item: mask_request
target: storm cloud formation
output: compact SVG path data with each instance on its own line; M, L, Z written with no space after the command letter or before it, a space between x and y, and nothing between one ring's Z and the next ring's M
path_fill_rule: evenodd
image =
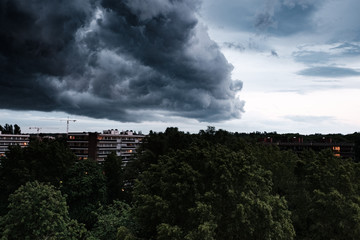
M196 119L200 121L219 121L240 117L244 103L238 99L237 94L241 89L243 82L231 79L232 67L227 61L217 45L209 38L205 27L198 23L197 12L201 2L192 0L123 0L75 0L71 1L51 0L26 1L18 0L1 0L0 7L1 20L0 25L0 84L2 91L0 98L0 108L22 110L58 111L98 118L105 118L122 121L139 122L146 120L155 120L172 116L179 116Z

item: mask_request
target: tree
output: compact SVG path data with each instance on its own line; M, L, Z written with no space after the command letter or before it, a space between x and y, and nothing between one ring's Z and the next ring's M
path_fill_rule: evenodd
M295 187L296 181L296 177L294 171L296 166L296 162L299 161L299 157L291 151L281 151L275 146L271 146L260 144L261 145L255 144L257 145L247 146L247 154L253 154L258 164L259 164L264 168L272 172L273 187L272 189L274 194L278 194L281 196L285 196L291 192Z
M131 196L132 189L134 182L143 171L148 170L151 165L157 163L159 156L166 154L170 151L185 149L191 146L193 142L197 140L197 137L188 133L181 132L175 127L168 127L164 133L157 133L150 131L149 135L144 139L142 144L137 151L138 153L134 159L130 162L128 162L124 169L124 178L126 183L126 195L127 197Z
M12 125L6 123L2 129L3 130L1 130L3 134L14 134L13 127Z
M21 134L21 132L20 125L19 127L16 123L14 126L14 134Z
M294 171L296 178L296 183L292 189L285 195L289 203L289 207L292 211L293 221L297 234L297 239L356 239L359 233L360 227L359 197L360 189L359 175L360 171L359 164L354 162L349 159L336 158L330 150L317 153L311 151L303 153L297 162Z
M59 186L67 169L75 163L76 157L67 146L58 141L31 141L26 149L19 146L10 146L5 158L1 159L0 172L1 203L7 205L7 200L9 195L22 185L29 181L37 180L43 182L48 182L55 186ZM3 207L1 212L4 212Z
M104 163L104 170L106 178L107 191L108 195L108 201L111 202L114 200L120 200L125 198L124 187L124 172L121 157L117 156L115 152L113 152L107 156Z
M292 220L296 233L296 239L356 239L359 232L360 217L359 212L359 202L358 198L360 184L359 179L360 169L358 164L349 159L345 159L334 156L330 150L325 150L318 153L311 151L304 151L298 156L291 152L287 151L282 151L273 147L259 145L259 146L250 146L248 154L253 154L256 158L258 163L272 172L272 178L274 183L273 192L279 194L287 199L289 209L292 213Z
M10 124L8 124L6 123L3 128L0 124L0 130L2 133L3 134L21 134L21 132L20 125L19 127L16 123L14 126Z
M360 198L358 197L350 198L340 193L336 190L332 190L327 193L322 192L316 189L313 193L312 200L309 205L308 218L309 216L309 223L308 236L312 239L316 240L325 239L352 239L354 240L359 238L360 230Z
M119 228L117 234L117 240L137 240L139 239L135 237L129 229L123 226L122 226L120 227Z
M177 226L171 226L168 224L163 223L157 226L157 240L177 240L182 239L183 234L181 229Z
M118 234L119 228L123 229L130 229L135 230L135 226L133 221L131 217L131 208L128 204L119 201L115 201L111 204L106 206L101 206L96 212L97 221L92 231L93 236L99 239L115 240L119 238L117 236Z
M77 161L66 173L63 179L61 187L61 191L66 197L69 207L70 216L80 222L85 224L88 229L92 228L96 221L96 217L94 213L100 206L106 202L106 185L105 178L101 166L96 162L90 159Z
M282 239L292 239L295 234L290 218L290 212L287 208L287 204L284 198L271 194L271 173L258 166L251 155L245 155L242 151L234 152L221 145L217 145L207 148L199 148L195 146L185 150L172 151L166 155L159 157L158 163L154 164L140 175L134 190L134 198L135 202L134 213L140 228L140 237L150 239L177 239L180 235L182 239Z
M24 148L17 146L13 146L9 147L9 153L8 151L5 158L2 162L0 171L2 176L11 190L15 190L21 185L28 181L37 180L44 182L49 182L54 185L58 186L68 168L74 164L76 160L76 157L67 146L55 140L45 141L38 141L36 140L29 143L28 147ZM14 184L15 188L12 188Z
M0 239L75 239L85 239L86 235L86 230L83 225L79 224L75 221L70 219L65 199L61 194L59 190L57 190L52 186L34 181L36 182L29 182L22 186L9 197L9 212L0 219L0 226L3 237Z

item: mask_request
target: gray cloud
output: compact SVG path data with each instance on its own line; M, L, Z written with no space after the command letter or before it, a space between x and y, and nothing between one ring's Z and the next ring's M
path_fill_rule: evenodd
M254 26L259 29L264 30L265 30L272 27L272 28L276 28L277 27L277 23L274 19L272 15L274 15L267 12L263 13L259 13L255 18Z
M293 52L292 55L295 61L304 63L309 65L314 64L323 64L328 63L332 61L335 61L340 58L349 57L358 57L360 54L360 44L357 42L337 42L339 43L334 43L326 48L321 50L320 51L321 47L314 45L299 47L300 50ZM336 45L334 48L330 46ZM313 50L317 48L320 50Z
M314 123L327 122L336 120L333 117L329 116L320 116L302 115L291 115L289 116L288 116L283 117L292 121L299 122L310 123Z
M307 76L324 77L332 77L336 78L338 77L342 77L359 76L360 72L350 68L333 67L327 66L329 67L311 67L300 71L296 74Z
M313 30L314 25L312 21L312 17L323 1L297 0L266 0L263 5L263 9L258 12L255 16L254 21L254 25L258 30L265 31L272 34L276 35L283 36L294 34L300 32Z
M344 42L335 47L330 49L331 50L340 50L342 55L346 56L346 55L350 56L354 56L358 57L360 54L360 44L359 42L355 43Z
M245 48L243 44L239 43L231 42L224 42L223 45L228 48L230 48L241 51L245 51L246 48Z
M265 52L270 51L270 54L276 53L276 51L272 49L271 49L261 40L254 38L251 37L246 40L239 42L223 42L222 45L224 47L239 51L243 52L246 51L261 52Z
M38 1L3 0L0 4L0 12L2 20L0 24L0 85L3 91L0 97L0 108L24 110L60 111L93 117L136 122L170 116L180 116L205 121L218 121L240 117L244 103L235 96L242 86L241 81L231 79L232 67L227 61L217 45L209 37L205 28L198 23L196 13L200 3L192 0L172 1L155 0L150 2L141 0L125 1L110 0Z
M219 27L230 31L234 31L269 35L281 37L285 37L297 34L301 34L311 37L315 42L322 41L326 38L327 43L332 43L348 41L360 41L360 32L359 25L360 17L358 10L360 6L360 2L356 0L333 1L331 0L279 0L246 0L242 1L234 0L221 1L215 0L206 0L202 9L202 15L206 22L213 26ZM317 39L320 34L322 39Z
M327 21L335 14L341 15L344 12L336 13L336 9L325 9L325 13L321 12L321 16L318 16L319 11L329 4L330 0L319 0L315 1L311 0L256 0L248 1L228 0L225 2L213 0L204 1L203 14L206 21L219 27L237 31L262 33L283 37L299 33L307 33L316 32L322 25L322 20ZM349 21L352 18L356 15L352 13L351 16L344 20L349 24L355 25ZM332 29L321 29L328 33ZM355 4L355 0L346 0L351 1ZM349 3L342 3L344 5Z
M275 50L271 50L270 54L271 52L271 56L275 57L279 57L277 52Z
M313 16L326 0L313 1L311 0L262 0L244 1L230 0L225 3L217 0L207 0L203 9L204 15L206 20L219 26L230 29L234 29L242 31L263 33L265 32L273 35L284 36L306 31L311 31L316 25L313 21Z
M293 53L294 60L298 62L306 63L307 64L322 63L326 63L330 61L333 57L330 52L314 51L309 51L306 50L302 51L297 51Z

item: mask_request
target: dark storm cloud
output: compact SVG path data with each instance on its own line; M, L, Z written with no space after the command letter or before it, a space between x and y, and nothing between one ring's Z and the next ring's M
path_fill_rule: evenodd
M98 118L105 118L123 121L135 121L154 120L160 116L181 116L204 121L218 121L240 117L244 103L235 96L241 88L243 83L231 79L232 66L228 63L216 44L209 38L205 28L198 24L196 13L200 3L192 0L173 1L155 0L150 1L140 0L125 1L111 0L38 1L2 0L0 6L1 21L0 26L0 85L3 92L0 96L0 108L49 111L55 110Z
M297 73L300 75L308 76L323 77L331 77L336 78L343 77L360 76L360 72L350 68L332 67L327 66L329 67L312 67L302 70Z

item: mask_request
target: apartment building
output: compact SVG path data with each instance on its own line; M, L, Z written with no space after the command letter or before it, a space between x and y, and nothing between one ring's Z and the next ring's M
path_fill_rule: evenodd
M81 133L70 133L68 136L67 142L68 142L70 148L79 159L80 160L91 158L92 159L96 159L96 151L97 137L97 133L93 133L83 132Z
M346 158L350 158L355 160L355 143L348 143L340 142L342 143L333 142L331 138L324 138L320 141L314 142L304 142L304 137L295 137L288 139L275 140L272 138L268 137L266 138L260 138L259 141L268 144L276 145L282 150L291 150L297 153L300 153L305 150L312 150L316 152L323 150L328 149L332 150L334 156Z
M2 134L1 130L0 132L0 157L5 156L6 152L8 151L8 147L11 146L18 145L21 147L26 147L29 143L29 141L30 135L20 134Z
M101 163L104 161L108 154L115 152L117 156L120 156L125 164L127 163L136 152L137 148L139 147L143 140L145 136L140 133L136 133L132 131L121 131L121 132L116 129L109 130L104 130L103 133L69 133L68 138L68 143L71 150L81 159L91 158Z

